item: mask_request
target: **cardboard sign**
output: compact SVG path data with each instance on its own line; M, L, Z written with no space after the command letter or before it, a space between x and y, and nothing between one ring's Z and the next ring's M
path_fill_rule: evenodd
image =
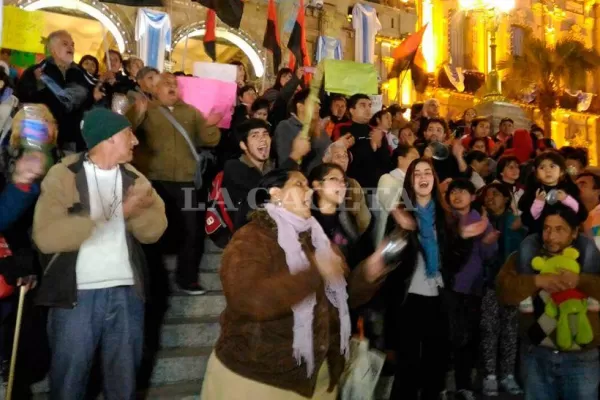
M325 91L331 93L337 93L349 96L359 93L369 95L378 95L378 76L374 64L369 64L359 63L351 61L326 59L324 62L325 74Z
M215 113L223 114L223 118L218 125L219 128L229 129L231 124L232 116L236 102L237 84L233 82L224 82L219 80L191 77L177 77L178 81L181 97L184 102L195 107L206 116Z
M17 50L29 53L45 53L45 47L42 42L43 34L45 27L45 20L43 11L26 11L20 8L13 6L3 6L2 41L1 47L13 50Z
M206 79L217 80L227 82L236 82L237 78L237 66L233 65L216 63L200 62L195 62L193 65L193 76Z

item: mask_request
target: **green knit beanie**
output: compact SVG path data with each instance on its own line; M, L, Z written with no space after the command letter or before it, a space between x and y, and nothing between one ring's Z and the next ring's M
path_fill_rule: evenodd
M82 124L82 135L87 146L90 150L101 142L110 138L114 135L131 126L129 120L124 116L105 108L94 108L85 114Z

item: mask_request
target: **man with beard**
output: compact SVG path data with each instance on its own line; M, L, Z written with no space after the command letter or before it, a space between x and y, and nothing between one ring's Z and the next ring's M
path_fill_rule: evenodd
M253 117L240 125L237 131L237 138L239 146L243 154L239 159L230 160L225 163L222 188L226 206L236 229L245 224L246 220L246 215L252 204L252 199L248 199L250 192L257 187L259 182L265 174L275 168L275 162L269 158L271 145L271 138L269 132L270 125L265 121ZM298 135L293 141L290 156L280 164L280 168L291 169L298 169L298 161L304 157L310 150L310 143Z
M166 204L167 215L170 225L165 236L168 252L177 252L177 267L176 280L181 292L192 295L198 295L204 293L198 282L199 263L203 252L204 236L204 213L197 208L199 204L206 202L207 194L206 190L196 191L195 182L197 162L187 141L172 120L178 123L196 148L204 147L211 148L216 146L219 142L221 134L216 125L221 119L222 115L210 115L205 117L195 108L181 101L177 80L173 74L163 72L158 80L155 90L156 99L149 106L146 100L138 101L136 108L130 111L130 118L140 139L140 150L135 157L135 164L152 182L155 188Z
M72 37L67 31L62 30L51 33L48 37L48 48L51 55L40 63L30 67L23 74L18 84L16 94L21 103L39 103L44 104L49 108L56 120L59 128L58 145L60 149L73 152L84 150L86 147L81 134L80 124L85 110L91 107L94 101L103 98L100 92L94 93L90 88L96 85L74 61L74 43Z
M446 159L434 159L433 163L440 182L444 182L448 179L455 179L460 177L470 179L471 177L471 171L464 159L465 150L459 140L455 140L452 144L446 143L448 136L448 127L445 120L438 118L431 118L426 121L423 135L424 139L419 139L415 142L415 146L422 156L431 159L434 155L431 147L428 147L433 143L443 143L450 147L449 152L450 153Z

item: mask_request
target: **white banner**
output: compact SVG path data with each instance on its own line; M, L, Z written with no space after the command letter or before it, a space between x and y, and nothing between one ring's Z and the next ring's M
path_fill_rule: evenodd
M382 110L383 106L383 95L371 95L370 98L372 102L371 110L373 115Z
M237 66L235 65L217 63L203 62L195 62L193 65L193 76L206 79L212 79L227 82L236 82L237 78Z

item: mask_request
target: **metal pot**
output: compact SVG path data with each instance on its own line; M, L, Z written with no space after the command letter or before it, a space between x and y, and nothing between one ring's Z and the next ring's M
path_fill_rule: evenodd
M393 269L397 267L401 259L402 253L408 243L408 231L397 229L392 232L390 236L386 239L387 243L382 250L382 255L384 262L389 268Z
M440 142L431 142L428 147L432 150L432 155L433 159L438 160L446 160L450 155L450 149L447 145Z

